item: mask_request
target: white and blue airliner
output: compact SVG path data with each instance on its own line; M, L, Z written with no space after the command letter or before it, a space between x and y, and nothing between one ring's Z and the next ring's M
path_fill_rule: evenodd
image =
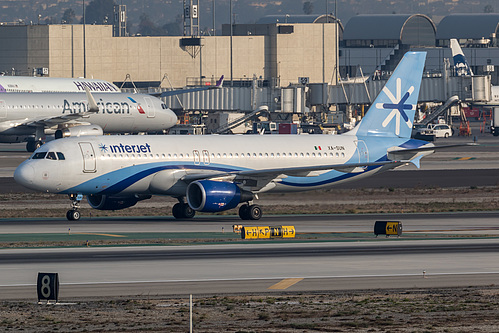
M359 179L409 163L419 166L420 159L437 148L429 142L411 139L411 135L426 53L408 51L360 123L350 132L340 135L232 135L180 136L95 136L65 138L47 143L35 151L33 155L16 169L14 177L17 182L29 188L50 193L68 194L73 204L67 215L68 220L80 219L79 204L85 194L92 208L104 210L117 210L133 206L139 201L155 195L173 196L179 200L171 212L175 218L192 218L196 212L220 212L240 206L239 214L242 219L257 220L262 216L262 208L253 202L261 192L276 192L303 191L332 187L336 184Z

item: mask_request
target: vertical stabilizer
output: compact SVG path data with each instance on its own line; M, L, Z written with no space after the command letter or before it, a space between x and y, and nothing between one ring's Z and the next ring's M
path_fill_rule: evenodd
M457 40L458 39L450 39L450 43L456 76L472 76L473 74L469 65L467 62L463 52Z
M356 128L349 133L359 136L384 136L393 137L410 138L412 130L421 82L422 75L426 56L426 52L407 52L404 56L376 99L369 109L365 116Z

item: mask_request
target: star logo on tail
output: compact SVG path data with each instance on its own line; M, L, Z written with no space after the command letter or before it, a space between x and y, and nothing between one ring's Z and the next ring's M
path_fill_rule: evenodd
M394 117L395 119L395 134L398 135L400 134L400 128L401 118L403 118L404 122L408 127L408 128L412 128L412 121L407 115L405 110L415 110L416 105L410 104L405 104L407 100L414 91L414 86L411 86L406 93L402 96L401 79L397 77L396 82L396 96L394 96L390 90L385 86L382 90L392 103L377 103L376 107L380 109L392 110L388 116L385 119L382 124L383 127L387 127Z

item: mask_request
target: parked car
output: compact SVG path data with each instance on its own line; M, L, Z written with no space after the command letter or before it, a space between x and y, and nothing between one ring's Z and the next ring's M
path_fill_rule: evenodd
M432 125L431 129L432 129L436 137L442 137L446 138L452 136L453 134L453 129L447 124L435 124L437 125Z
M413 126L412 133L412 137L414 137L418 134L421 134L421 130L426 129L427 129L427 126L422 124L414 124Z
M419 128L414 127L413 130L413 134L415 130L415 136L418 135L427 136L442 137L446 138L452 136L453 134L453 129L447 124L428 124L427 127L417 127ZM420 125L416 125L414 126L418 126Z

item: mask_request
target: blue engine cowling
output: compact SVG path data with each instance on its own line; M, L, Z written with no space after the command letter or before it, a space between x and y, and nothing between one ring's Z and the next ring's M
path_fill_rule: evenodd
M199 180L189 184L186 195L189 206L196 211L207 212L218 212L228 210L236 207L239 203L253 200L253 194L247 191L241 190L235 183L209 180Z
M102 210L118 210L127 208L135 205L138 201L150 198L152 196L140 196L142 197L135 196L119 197L115 197L104 195L88 195L87 200L90 206L95 209Z

